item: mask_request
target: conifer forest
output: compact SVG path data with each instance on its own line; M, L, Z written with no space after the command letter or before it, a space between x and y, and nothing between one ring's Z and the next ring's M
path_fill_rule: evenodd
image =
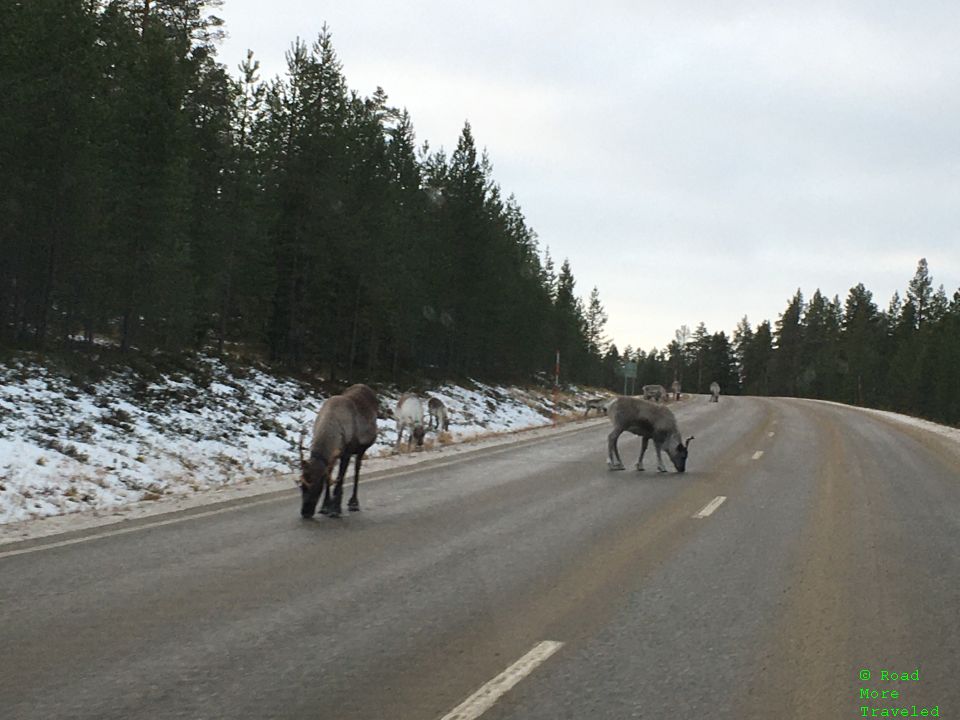
M367 98L350 89L329 28L290 44L283 74L265 79L253 51L244 58L219 58L221 0L31 0L0 5L0 350L71 354L106 345L118 356L199 351L256 356L282 368L311 371L340 380L470 377L517 383L551 379L556 352L563 358L561 380L623 390L622 363L638 362L636 385L681 381L684 391L703 392L716 380L727 394L804 396L896 410L956 425L960 419L960 294L937 286L924 258L902 291L884 304L860 283L843 296L795 291L776 321L741 319L732 335L683 324L661 349L616 348L604 335L607 316L597 288L581 295L569 261L555 262L512 195L495 181L493 161L466 122L450 152L417 137L410 114L381 88Z

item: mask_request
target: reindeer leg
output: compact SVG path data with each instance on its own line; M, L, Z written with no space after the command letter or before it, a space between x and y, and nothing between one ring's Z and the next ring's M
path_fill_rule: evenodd
M349 453L344 452L340 457L340 462L336 484L336 488L332 492L332 496L329 500L328 511L328 517L335 518L340 517L342 508L342 488L350 457Z
M662 459L661 452L662 443L655 441L655 448L657 457L657 461L658 471L662 473L668 472L663 463Z
M323 515L328 515L330 504L330 482L329 478L325 478L322 486L323 498L320 509L320 513Z
M333 491L332 486L333 480L331 476L332 474L332 469L330 474L329 472L324 480L323 487L324 487L323 500L321 504L320 514L330 516L333 502Z
M617 445L618 438L622 433L623 429L614 429L608 436L608 468L611 470L623 470L625 469L620 458Z
M361 465L364 449L355 456L354 467L355 471L354 476L353 493L348 503L348 510L352 512L360 511L360 507L358 497L358 484Z
M643 471L644 469L642 463L643 458L648 446L649 438L643 436L641 451L635 468L639 471Z

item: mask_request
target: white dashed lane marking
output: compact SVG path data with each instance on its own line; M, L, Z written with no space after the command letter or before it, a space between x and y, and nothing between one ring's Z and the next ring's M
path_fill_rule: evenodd
M483 685L463 702L441 718L441 720L475 720L495 704L497 700L563 646L562 642L544 641L537 644L527 653L501 673Z
M718 496L715 498L696 514L692 517L696 519L702 519L707 517L710 515L727 499L726 496Z
M758 450L753 454L752 459L754 460L758 460L764 453L764 451L760 450Z

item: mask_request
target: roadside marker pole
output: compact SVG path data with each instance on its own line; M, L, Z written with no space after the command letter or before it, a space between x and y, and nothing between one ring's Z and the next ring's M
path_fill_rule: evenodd
M556 427L557 423L558 385L559 387L560 361L560 352L558 348L556 352L555 375L555 382L553 392L553 426Z

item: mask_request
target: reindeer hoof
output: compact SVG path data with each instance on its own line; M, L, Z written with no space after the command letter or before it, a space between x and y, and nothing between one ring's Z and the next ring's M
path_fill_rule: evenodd
M359 512L360 508L359 503L350 503L348 506L348 510L351 512Z
M644 471L644 469L642 466L638 465L634 467L636 468L635 469L640 472Z
M615 465L609 465L608 468L611 471L621 471L625 470L625 468L622 464L619 464Z
M658 468L658 472L662 473L666 473L667 471L667 469L665 468Z
M328 510L326 514L329 518L333 519L337 519L341 518L341 514L340 511L336 510Z

